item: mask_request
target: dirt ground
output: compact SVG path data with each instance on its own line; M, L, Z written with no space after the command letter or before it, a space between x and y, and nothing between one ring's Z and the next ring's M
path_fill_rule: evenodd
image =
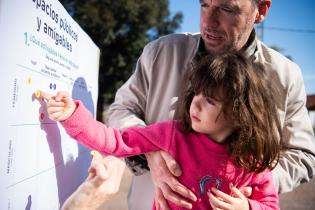
M292 192L280 195L280 204L281 210L315 210L315 178L309 183L303 184L297 188ZM128 210L127 203L127 198L128 192L132 177L132 175L126 167L121 185L120 192L115 196L111 202L105 204L98 210Z

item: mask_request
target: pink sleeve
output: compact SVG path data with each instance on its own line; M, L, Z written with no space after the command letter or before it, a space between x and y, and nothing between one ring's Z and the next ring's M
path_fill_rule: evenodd
M278 194L275 189L273 182L273 178L270 170L265 170L265 171L258 174L257 174L255 178L253 178L253 183L251 184L252 190L252 194L249 200L250 209L253 210L276 210L280 209L279 206L279 201Z
M172 131L170 127L169 132L165 131L166 124L156 124L142 128L133 128L127 129L122 133L117 129L108 127L104 124L95 120L90 112L84 107L83 103L79 101L75 101L77 107L74 113L67 120L60 122L70 136L89 148L97 150L103 153L113 155L119 157L126 157L158 150L162 149L167 150L170 142L169 138ZM168 137L164 135L165 133L169 134Z

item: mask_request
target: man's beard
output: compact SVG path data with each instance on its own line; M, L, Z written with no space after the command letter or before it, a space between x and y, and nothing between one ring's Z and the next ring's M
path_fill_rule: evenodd
M231 53L237 52L235 45L232 43L227 44L223 45L220 49L216 50L214 50L211 46L211 49L208 49L206 45L205 46L206 51L211 55L218 55L223 54L228 52Z

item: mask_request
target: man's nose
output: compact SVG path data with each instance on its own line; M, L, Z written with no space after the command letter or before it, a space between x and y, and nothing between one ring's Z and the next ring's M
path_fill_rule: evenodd
M219 26L219 13L218 8L214 8L216 7L210 5L208 9L206 10L205 14L205 18L207 22L207 27L210 28L215 28Z

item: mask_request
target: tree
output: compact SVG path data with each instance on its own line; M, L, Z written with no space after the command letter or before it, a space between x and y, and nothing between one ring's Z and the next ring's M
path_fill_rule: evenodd
M165 34L171 33L180 27L182 19L182 14L178 13L171 17L168 9L169 1L165 0L96 0L85 1L83 0L59 0L78 23L92 39L101 50L99 73L99 95L97 108L98 112L97 119L102 121L103 104L112 102L116 91L130 76L135 65L136 60L140 55L145 44L153 39Z

